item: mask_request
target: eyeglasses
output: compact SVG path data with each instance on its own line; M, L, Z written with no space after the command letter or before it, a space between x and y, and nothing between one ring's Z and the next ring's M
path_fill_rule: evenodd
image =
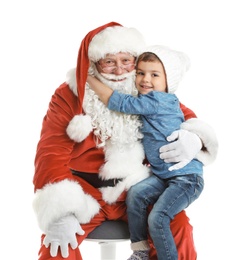
M123 70L129 71L131 69L135 66L134 61L136 59L128 60L124 60L122 61L122 65L118 66L117 65L115 60L105 59L101 59L103 60L98 61L98 64L101 69L104 73L110 73L115 72L117 68L121 68Z

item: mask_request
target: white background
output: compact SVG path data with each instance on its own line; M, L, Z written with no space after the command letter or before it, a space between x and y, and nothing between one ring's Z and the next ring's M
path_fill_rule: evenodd
M207 122L215 129L220 145L218 157L215 163L205 168L205 190L201 196L187 211L194 229L195 242L199 260L220 260L247 259L247 180L247 110L245 106L248 83L248 50L247 27L248 21L246 1L191 0L115 1L117 0L91 1L62 0L58 1L49 0L9 1L0 2L0 41L1 103L1 179L0 198L1 212L0 217L1 255L8 259L36 260L39 247L40 234L31 205L33 197L32 179L34 171L33 163L42 120L53 92L64 81L66 72L76 65L77 53L82 39L88 31L111 21L115 21L129 27L134 27L143 33L148 44L163 44L187 53L191 59L191 68L185 77L177 93L181 101L196 112L198 117ZM99 256L99 246L89 241L82 245L84 260L97 260ZM118 260L126 259L130 252L128 243L118 243Z

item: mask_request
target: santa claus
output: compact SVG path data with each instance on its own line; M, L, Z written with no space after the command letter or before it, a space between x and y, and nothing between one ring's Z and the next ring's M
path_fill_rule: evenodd
M141 142L142 136L139 130L141 123L137 116L124 114L108 110L86 83L87 74L90 73L112 88L128 94L137 95L137 91L134 84L134 71L135 60L145 47L145 43L141 34L135 28L126 28L115 22L111 22L88 33L82 41L78 55L77 68L69 71L65 82L57 88L51 99L47 113L44 118L35 161L35 173L33 181L35 189L35 195L33 204L40 228L43 232L42 243L39 253L39 260L56 259L64 259L77 260L82 259L78 246L89 233L107 219L112 220L121 219L127 221L125 201L126 192L132 185L149 176L149 167L144 163L145 159L144 151ZM195 114L185 106L181 105L186 121L183 126L189 136L177 136L178 140L174 143L173 152L169 151L168 147L163 148L161 157L168 161L179 161L184 159L185 154L192 157L197 156L205 164L214 160L217 152L217 143L216 136L208 125L195 119ZM180 212L171 223L171 227L177 246L180 258L189 260L196 259L196 254L192 237L192 229L185 212ZM151 248L151 259L156 259L155 249ZM184 142L188 137L191 141L190 147ZM200 152L199 143L199 137L203 146Z

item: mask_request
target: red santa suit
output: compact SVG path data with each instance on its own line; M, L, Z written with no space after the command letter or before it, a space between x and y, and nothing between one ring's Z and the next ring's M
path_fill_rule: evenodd
M89 32L83 40L80 46L76 70L71 70L66 81L57 88L51 99L47 113L44 117L40 139L35 160L35 174L33 180L35 191L33 206L41 229L45 234L49 227L55 221L69 214L73 214L77 218L86 234L77 236L79 245L89 233L106 219L112 220L121 219L127 221L125 201L126 192L130 186L149 175L149 167L143 164L144 159L144 151L140 142L141 136L138 130L140 123L136 116L117 113L102 107L92 91L86 83L89 66L94 67L94 63L108 53L128 52L136 57L142 50L143 39L135 29L123 27L117 23L112 22ZM194 260L196 256L192 235L192 228L184 211L177 215L170 225L176 242L180 259ZM193 119L196 115L190 110L181 104L186 120L183 128L197 133L201 138L206 150L201 151L198 158L205 163L213 160L216 155L216 143L214 133L202 122ZM64 259L59 252L56 257L51 257L49 249L41 245L39 256L39 260L58 259ZM78 247L73 251L70 247L68 260L78 260L83 259ZM156 259L156 253L151 243L151 259ZM135 86L130 92L135 94ZM105 119L112 118L110 123ZM98 113L96 106L100 106ZM101 127L101 120L105 126Z

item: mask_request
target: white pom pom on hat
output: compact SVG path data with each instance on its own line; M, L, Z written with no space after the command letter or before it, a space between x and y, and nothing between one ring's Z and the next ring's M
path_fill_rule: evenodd
M111 26L113 27L108 27L99 33L95 35L89 45L88 54L90 61L96 62L106 56L106 54L115 54L121 52L127 52L136 57L143 51L146 46L143 36L137 29L120 26Z
M185 73L189 69L190 65L190 60L188 56L184 53L179 51L173 50L165 46L159 45L152 45L154 46L149 46L144 50L147 52L151 52L155 54L160 59L163 64L166 73L168 88L168 92L170 93L174 93L177 89L179 84L183 77Z
M91 122L91 118L89 115L85 115L81 114L79 115L75 115L69 123L66 130L67 135L73 140L78 143L83 141L90 133L93 129Z

